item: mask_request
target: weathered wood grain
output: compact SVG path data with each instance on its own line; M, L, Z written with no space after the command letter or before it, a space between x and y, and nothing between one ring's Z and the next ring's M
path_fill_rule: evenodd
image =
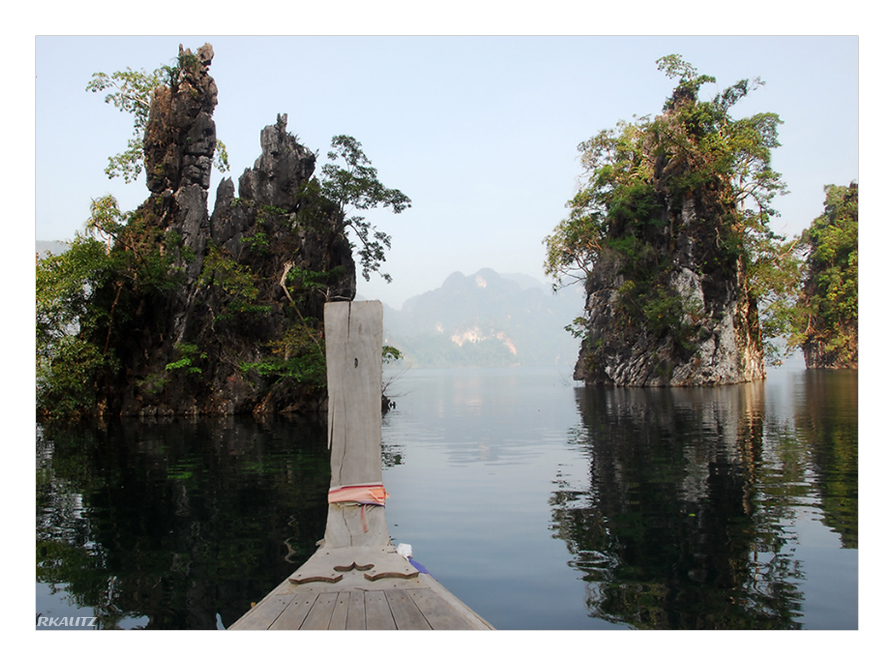
M349 594L348 611L346 629L351 630L362 630L366 629L365 601L365 593L361 590L352 590Z
M350 592L338 592L329 624L328 630L343 630L347 628L347 619L349 607Z
M316 599L306 617L301 624L301 629L308 630L328 630L336 605L338 594L337 592L330 592L317 595Z
M381 483L381 388L382 366L382 304L376 301L363 302L334 302L325 304L325 326L328 393L328 440L331 451L331 487ZM359 545L386 545L389 541L386 521L382 507L371 506L361 507L354 504L331 504L324 538L326 545L332 547Z
M365 592L366 630L394 630L397 628L384 592L383 590L375 590Z
M390 579L367 581L357 572L352 572L353 579L330 583L289 584L290 594L269 595L230 628L245 630L345 630L446 630L494 629L489 624L447 591L429 575L422 575L416 579Z
M388 532L384 507L372 505L361 507L355 504L347 504L340 503L329 505L328 509L326 529L324 539L326 545L332 547L347 547L365 545L385 546L388 542Z
M323 545L300 567L288 578L291 582L302 584L318 582L337 583L346 577L351 578L360 573L366 581L373 581L385 578L413 578L418 576L418 571L404 558L398 554L393 546L379 547L351 547L333 548Z
M382 303L373 302L335 302L325 304L325 325L328 391L329 443L332 453L332 487L381 482L381 387L382 365Z
M308 590L300 594L296 594L292 601L283 611L269 628L272 630L286 630L299 629L315 603L318 593L312 590Z
M390 590L384 592L392 613L396 626L398 630L428 630L432 627L427 621L424 615L417 606L410 595L408 590L398 588Z

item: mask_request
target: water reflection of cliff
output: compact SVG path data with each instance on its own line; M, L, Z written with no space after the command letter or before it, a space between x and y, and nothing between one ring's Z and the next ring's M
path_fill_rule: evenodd
M794 419L799 437L808 441L811 460L818 482L819 498L823 513L823 522L840 536L842 546L846 548L858 548L858 372L847 370L810 370L805 373L804 398Z
M553 495L553 527L574 555L571 565L584 572L590 615L643 628L795 628L802 595L798 590L799 566L788 543L791 534L783 528L793 509L784 503L767 502L758 485L763 460L764 390L762 383L705 389L624 389L593 387L577 389L576 396L582 424L572 435L572 443L590 454L590 486L582 489L562 488Z
M136 623L147 628L208 629L229 625L311 554L324 531L329 470L324 424L279 421L272 429L252 419L228 419L152 424L130 421L111 423L105 430L49 426L38 434L37 489L37 581L65 591L78 606L93 609L103 627L116 627L125 618L142 618Z

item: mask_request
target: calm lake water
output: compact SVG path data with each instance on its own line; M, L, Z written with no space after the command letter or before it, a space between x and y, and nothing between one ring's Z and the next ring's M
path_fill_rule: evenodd
M412 544L414 557L451 591L499 629L858 629L858 373L807 371L787 365L757 384L705 389L624 389L580 387L563 369L410 370L391 381L396 407L383 421L384 483L390 495L386 511L393 541ZM278 418L265 423L246 418L109 423L106 428L37 427L37 613L39 617L95 616L103 628L220 629L228 626L308 558L324 531L329 473L324 423Z

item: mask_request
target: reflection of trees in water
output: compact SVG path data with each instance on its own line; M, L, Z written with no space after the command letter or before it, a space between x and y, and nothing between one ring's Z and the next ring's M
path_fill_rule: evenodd
M382 464L383 468L387 469L398 466L403 464L403 458L405 454L405 448L404 444L388 442L383 440L381 444Z
M216 628L218 612L227 627L292 571L311 554L324 531L329 470L324 424L281 422L270 428L249 419L227 419L149 425L137 422L114 423L104 430L75 427L48 427L38 438L37 506L37 580L65 589L79 606L94 608L103 626L116 626L126 617L148 616L148 628Z
M584 572L591 615L644 628L791 628L800 626L795 619L802 597L795 582L802 576L788 542L792 536L783 526L792 520L792 509L783 503L766 503L757 489L763 455L764 396L762 383L706 389L626 389L591 387L576 390L582 425L573 435L572 444L590 453L590 487L582 491L560 487L553 497L553 527L574 555L572 565Z
M798 436L807 442L817 479L824 524L839 535L843 548L858 548L858 372L849 370L810 370L805 373L805 398L795 416L795 420Z

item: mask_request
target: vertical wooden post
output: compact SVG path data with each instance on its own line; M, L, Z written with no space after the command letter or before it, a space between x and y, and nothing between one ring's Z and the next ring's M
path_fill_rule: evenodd
M334 302L326 304L324 312L328 392L328 441L331 452L331 488L382 483L381 456L382 307L379 301L362 302ZM371 505L361 506L354 503L329 504L325 541L326 548L357 546L386 546L389 542L384 507Z

